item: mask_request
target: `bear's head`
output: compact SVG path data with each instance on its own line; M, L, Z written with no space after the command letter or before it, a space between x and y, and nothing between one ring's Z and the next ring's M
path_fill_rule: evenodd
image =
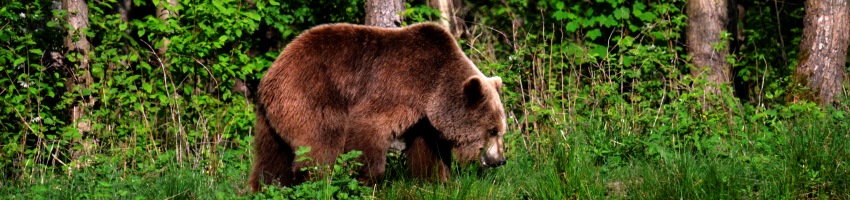
M440 103L442 108L436 109L436 113L429 114L434 127L442 133L442 138L453 143L454 153L458 162L465 163L476 161L480 161L480 166L487 168L500 166L506 163L503 145L503 139L506 129L506 121L504 109L499 96L503 81L498 77L486 77L482 75L476 75L468 78L459 86L448 89L443 93L449 93L445 101L450 101Z

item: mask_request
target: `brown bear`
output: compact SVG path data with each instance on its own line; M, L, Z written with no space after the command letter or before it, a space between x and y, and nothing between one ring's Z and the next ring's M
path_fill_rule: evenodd
M354 150L364 152L357 161L364 164L357 178L368 185L383 177L388 149L393 140L405 140L408 148L404 151L412 174L418 177L436 177L446 179L454 150L458 160L479 161L482 167L496 167L505 163L502 140L506 126L504 110L498 94L502 84L499 77L486 77L461 50L450 34L437 24L424 23L401 28L384 28L346 24L322 25L306 31L289 43L262 79L258 88L254 160L253 170L249 181L253 191L258 191L260 183L279 183L287 186L304 180L305 176L299 169L306 166L332 164L339 154ZM314 162L295 162L294 150L301 146L313 148L308 154Z

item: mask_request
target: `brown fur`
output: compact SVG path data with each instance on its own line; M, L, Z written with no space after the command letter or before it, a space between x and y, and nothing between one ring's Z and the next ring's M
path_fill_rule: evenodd
M331 165L340 153L356 150L364 152L358 161L364 164L359 179L368 184L383 177L386 161L386 155L391 140L404 139L407 143L407 153L412 173L417 176L437 176L447 178L451 159L451 149L466 155L480 155L485 166L497 166L504 163L501 142L505 127L504 111L498 95L502 79L485 77L462 52L448 32L434 24L419 24L401 28L382 28L343 24L319 26L303 33L287 46L262 79L258 90L254 166L249 182L253 190L257 192L260 183L277 183L289 185L303 181L306 176L297 169L314 164ZM308 154L315 162L294 162L293 150L301 146L309 146L313 149ZM497 150L485 155L481 150L496 144Z

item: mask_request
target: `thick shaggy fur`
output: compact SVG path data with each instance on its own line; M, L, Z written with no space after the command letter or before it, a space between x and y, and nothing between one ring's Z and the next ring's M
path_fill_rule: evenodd
M417 176L447 177L453 149L460 155L482 155L480 159L483 166L497 166L505 163L501 145L505 127L505 116L498 94L502 79L485 77L462 52L448 32L436 24L419 24L401 28L382 28L345 24L322 25L305 32L288 45L272 65L259 85L256 125L254 168L250 178L251 188L257 192L260 183L277 183L289 185L303 181L307 175L297 170L304 166L332 164L340 153L356 150L364 152L358 161L364 164L359 179L369 184L383 176L386 162L386 155L391 141L400 139L406 141L409 148L405 150L412 173ZM293 150L301 146L313 147L308 154L314 162L294 162ZM467 156L469 160L478 160L476 156Z

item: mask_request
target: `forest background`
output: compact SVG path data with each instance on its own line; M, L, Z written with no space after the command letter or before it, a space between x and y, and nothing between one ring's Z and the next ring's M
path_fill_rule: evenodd
M439 0L378 1L314 0L62 0L3 1L0 10L0 175L0 193L3 199L168 199L172 198L229 199L373 198L384 199L572 199L619 198L736 199L850 199L850 134L847 51L850 28L850 9L846 1L830 0L787 1L773 0L580 0L485 0L481 1ZM404 162L397 153L389 153L388 177L376 186L362 186L352 179L355 153L343 155L327 176L293 187L272 187L253 195L246 188L252 159L253 94L256 84L287 42L306 29L320 24L340 22L362 24L374 3L400 3L398 25L430 21L447 26L467 54L485 74L501 76L506 86L502 95L509 121L506 143L507 165L487 170L458 166L448 184L416 180L405 175Z

